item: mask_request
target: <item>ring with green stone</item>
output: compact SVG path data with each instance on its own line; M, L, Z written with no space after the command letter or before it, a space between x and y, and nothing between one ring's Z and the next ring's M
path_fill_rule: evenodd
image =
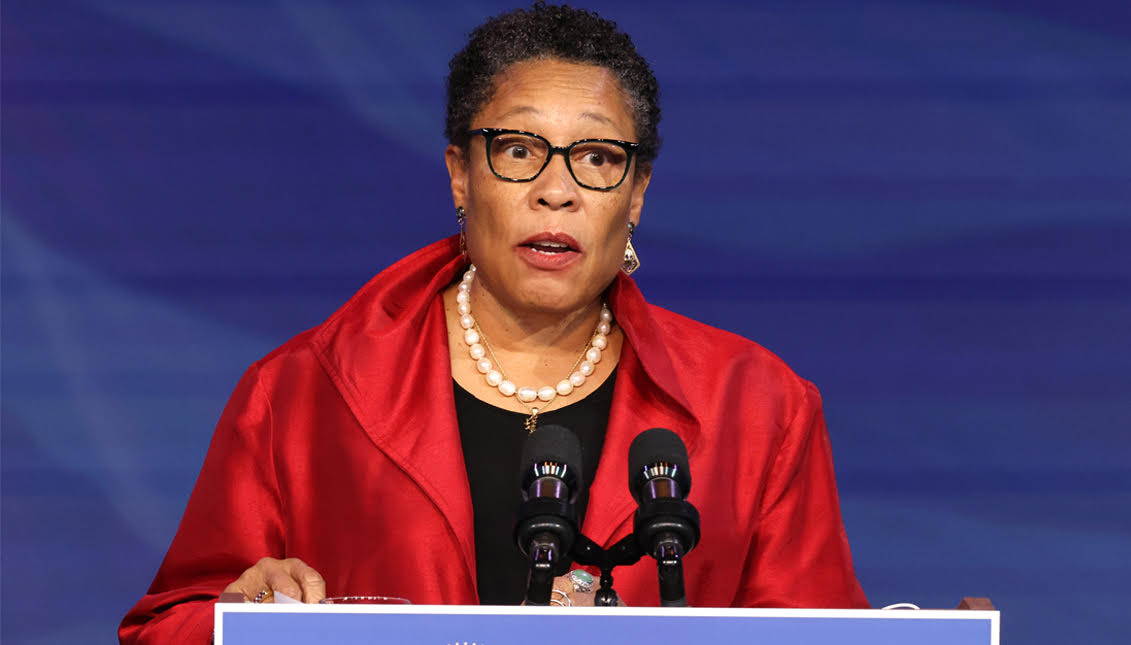
M580 569L575 569L569 573L569 578L573 585L575 592L591 592L593 588L594 578L591 574L584 570Z

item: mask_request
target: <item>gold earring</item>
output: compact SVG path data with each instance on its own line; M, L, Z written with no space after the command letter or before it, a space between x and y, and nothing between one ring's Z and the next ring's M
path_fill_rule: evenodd
M458 226L459 224L459 246L461 255L466 256L467 254L465 231L464 228L466 216L464 207L460 206L456 208Z
M632 244L632 239L636 225L630 221L628 225L628 239L624 253L624 260L621 269L626 275L630 275L636 271L641 265L639 258Z

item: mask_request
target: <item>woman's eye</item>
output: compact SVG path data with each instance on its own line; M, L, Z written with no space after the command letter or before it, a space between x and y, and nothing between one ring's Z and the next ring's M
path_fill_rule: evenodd
M575 149L573 156L574 163L592 168L596 168L604 166L615 166L624 162L623 155L617 150L611 149L607 146L591 144L584 147Z

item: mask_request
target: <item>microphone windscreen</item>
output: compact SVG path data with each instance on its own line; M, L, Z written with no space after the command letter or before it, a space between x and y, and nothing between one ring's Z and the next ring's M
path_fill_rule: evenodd
M560 425L547 425L538 427L527 439L522 452L520 477L522 478L524 490L529 483L526 479L530 476L534 465L544 462L555 462L567 466L566 471L578 479L573 482L566 482L575 487L582 471L582 453L579 438L570 430Z
M639 502L639 488L646 478L644 475L645 469L659 463L667 463L675 466L674 478L679 485L684 499L690 490L691 484L689 461L685 444L677 434L670 430L662 428L652 428L641 433L632 441L629 451L629 485L631 493Z

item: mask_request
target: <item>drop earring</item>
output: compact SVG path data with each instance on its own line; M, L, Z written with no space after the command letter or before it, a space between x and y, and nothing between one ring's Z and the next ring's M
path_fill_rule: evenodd
M632 244L632 239L636 226L631 220L628 224L628 238L625 249L623 263L621 269L626 275L630 275L636 271L640 266L640 260Z
M459 224L459 247L461 255L466 256L467 254L465 230L465 224L466 216L464 207L460 206L456 208L458 226Z

